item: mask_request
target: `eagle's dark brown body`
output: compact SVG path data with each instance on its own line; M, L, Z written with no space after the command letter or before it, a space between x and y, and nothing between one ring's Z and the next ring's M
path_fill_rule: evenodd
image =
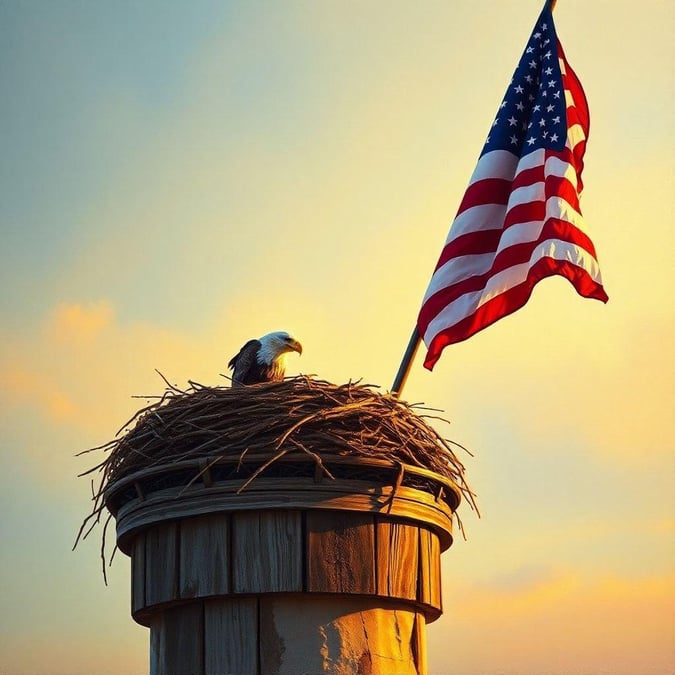
M274 332L257 339L249 340L229 362L228 367L233 370L232 380L234 386L254 384L263 382L278 381L283 379L285 372L284 356L292 350L302 354L302 347L299 342L285 332Z

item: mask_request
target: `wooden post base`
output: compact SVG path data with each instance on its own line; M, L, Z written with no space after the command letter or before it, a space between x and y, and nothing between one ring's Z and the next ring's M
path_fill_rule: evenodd
M136 621L151 628L151 675L426 675L425 625L441 615L440 555L452 542L452 506L459 500L451 485L436 480L435 474L418 468L406 468L411 477L406 484L403 469L396 468L394 485L377 480L383 464L360 461L356 469L373 475L320 482L311 477L259 478L241 494L242 480L226 480L184 484L191 473L176 473L176 466L156 468L143 484L116 485L109 499L120 501L116 513L118 547L132 558L132 615Z
M151 624L151 675L419 675L426 672L424 615L403 605L384 607L375 599L269 595L257 597L202 600L166 610L155 615Z

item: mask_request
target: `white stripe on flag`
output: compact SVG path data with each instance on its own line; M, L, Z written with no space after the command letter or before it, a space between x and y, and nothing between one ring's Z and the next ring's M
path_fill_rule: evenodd
M598 262L591 254L582 248L568 242L548 239L535 248L529 261L506 269L490 278L484 290L467 293L444 307L429 324L422 339L429 344L438 333L458 323L474 313L481 306L490 300L510 290L525 281L530 268L540 259L547 257L560 261L566 261L587 271L595 282L602 283Z

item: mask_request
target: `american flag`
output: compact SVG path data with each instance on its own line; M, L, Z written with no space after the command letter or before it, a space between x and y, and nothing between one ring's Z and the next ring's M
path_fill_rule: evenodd
M428 348L424 366L431 370L445 346L465 339L526 304L537 281L555 274L568 278L580 295L607 302L594 247L579 207L583 160L589 128L589 112L583 88L566 60L555 31L551 10L548 1L536 24L496 116L430 282L418 319L418 331Z

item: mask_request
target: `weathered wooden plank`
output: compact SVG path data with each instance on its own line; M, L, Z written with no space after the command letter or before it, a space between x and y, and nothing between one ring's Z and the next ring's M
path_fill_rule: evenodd
M145 557L145 595L146 607L177 598L178 582L177 555L177 523L163 523L148 530L146 534Z
M329 673L336 675L422 675L415 667L413 645L414 610L392 603L386 608L380 607L377 598L343 595L303 597L296 595L270 595L262 598L260 604L261 675L291 675Z
M425 528L420 528L419 533L419 576L418 599L423 602L441 610L440 567L440 544L436 535Z
M431 577L431 604L435 607L442 611L441 576L441 558L440 560L441 551L439 539L433 532L431 535L431 553L430 557Z
M258 600L254 598L229 598L223 599L206 600L204 604L204 630L206 650L205 659L205 671L207 675L225 674L240 675L255 675L259 672L258 655L259 651L258 618Z
M180 543L179 564L180 597L187 598L229 594L229 514L216 514L185 519L180 524Z
M413 639L413 650L414 660L417 672L422 675L426 675L428 671L427 645L426 634L426 620L423 613L417 611L415 621Z
M141 533L134 539L131 557L131 601L132 615L145 606L145 534Z
M376 593L375 574L375 533L374 516L365 514L325 511L308 511L307 516L307 552L308 558L306 567L308 571L307 590L317 592L348 593Z
M419 528L419 534L418 587L418 600L429 605L431 597L430 562L429 558L430 552L430 534L428 530L424 528Z
M268 511L251 513L237 513L232 515L232 549L233 585L235 593L292 592L302 591L302 526L300 513L296 511Z
M195 602L168 609L155 615L151 624L150 675L204 675L204 642L203 611L202 602Z
M150 671L150 675L162 675L160 668L160 664L163 660L162 656L164 643L166 639L163 633L163 619L162 614L157 614L152 618L154 619L150 626L150 657L149 661Z
M418 560L419 537L417 527L409 524L388 520L379 520L376 525L377 529L376 543L377 547L376 565L377 569L377 592L380 595L408 599L416 599L417 595Z

